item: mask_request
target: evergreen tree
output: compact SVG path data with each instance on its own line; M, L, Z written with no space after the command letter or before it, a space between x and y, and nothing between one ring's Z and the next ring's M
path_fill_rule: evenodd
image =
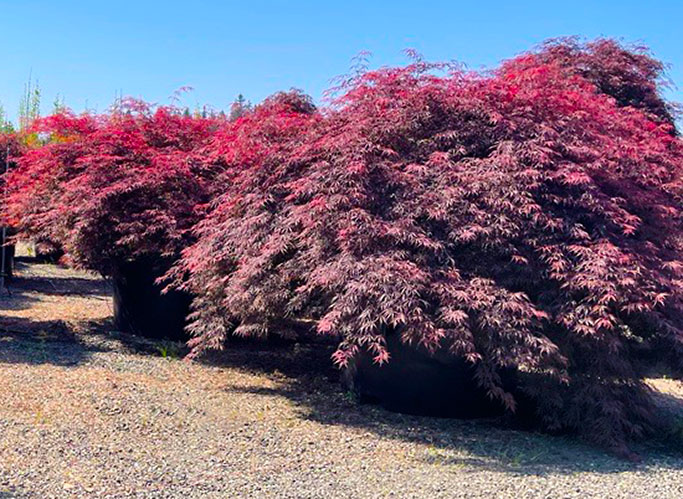
M229 117L230 121L233 121L245 115L245 114L253 109L251 102L246 99L242 94L239 94L233 103L231 104Z

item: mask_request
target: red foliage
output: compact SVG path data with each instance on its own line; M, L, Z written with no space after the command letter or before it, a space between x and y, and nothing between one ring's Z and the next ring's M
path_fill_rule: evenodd
M187 244L190 229L199 217L198 206L208 201L207 179L193 155L211 135L217 124L214 120L184 116L175 109L164 107L154 109L143 103L132 101L123 108L102 116L84 115L78 116L66 112L47 117L36 123L35 131L50 137L46 144L27 152L9 178L10 193L8 210L26 236L60 245L75 264L110 275L118 263L146 255L177 257L179 250Z
M648 114L650 118L663 121L673 125L674 108L662 98L659 92L660 87L668 83L664 76L664 65L659 61L651 57L645 47L636 47L629 50L623 47L613 40L599 39L584 45L573 39L560 39L547 42L538 56L545 63L557 63L584 77L596 86L599 91L613 97L619 106L632 106Z
M0 228L5 226L4 240L0 236L0 245L11 244L11 240L14 233L17 220L13 220L9 215L7 209L7 200L8 190L6 184L6 179L9 175L8 173L15 168L17 159L21 157L26 148L26 143L19 135L13 132L5 131L0 134Z
M563 40L512 60L489 74L466 73L447 65L431 65L418 60L407 67L367 72L349 80L331 109L320 112L299 92L280 93L231 122L186 117L172 108L152 109L140 103L104 116L61 114L39 121L37 130L51 138L46 145L29 150L9 177L8 211L24 233L61 244L77 265L112 274L120 263L144 256L183 257L168 276L195 296L192 324L194 354L221 345L228 334L263 335L270 331L285 334L301 321L315 322L318 332L341 340L334 360L343 367L363 348L373 353L377 362L390 362L385 336L399 333L403 341L436 350L445 349L475 364L479 384L513 411L522 396L531 397L546 428L579 430L592 439L617 447L652 429L655 421L642 375L647 351L665 352L676 370L683 367L683 143L673 128L672 112L658 91L663 67L644 52L627 50L610 40L583 45ZM521 392L506 393L499 375L503 369L518 371Z
M4 175L6 169L8 171L16 168L16 162L23 154L26 148L25 144L21 139L19 135L13 132L0 132L0 186L3 190L3 197L0 202L4 204L4 183L5 179ZM0 212L0 225L5 224L9 224L8 215L6 210L3 205L3 208Z
M209 214L197 227L198 242L186 250L175 274L188 276L183 286L197 296L192 326L195 352L221 346L226 335L283 332L296 320L315 320L319 333L342 338L334 359L343 366L361 347L373 352L378 362L390 361L384 335L397 330L404 341L452 351L476 365L479 383L513 410L517 395L504 392L498 375L500 368L517 368L525 391L535 402L545 427L577 429L594 440L618 446L652 428L653 416L637 350L665 343L677 368L683 360L683 146L663 113L655 81L660 65L643 55L628 52L608 41L585 47L558 43L508 62L493 74L479 75L422 63L364 73L350 82L332 110L321 115L304 105L301 112L268 104L213 139L214 160L228 171Z

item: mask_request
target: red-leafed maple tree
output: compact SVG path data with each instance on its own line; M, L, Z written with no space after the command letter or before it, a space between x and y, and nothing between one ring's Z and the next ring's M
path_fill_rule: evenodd
M7 213L6 205L8 192L6 184L6 178L10 170L16 166L16 161L22 154L25 148L25 144L16 133L6 127L0 134L0 244L2 247L1 252L1 265L3 276L11 277L13 273L14 257L14 246L11 240L12 235L14 232L14 225Z
M16 162L23 154L26 148L24 141L22 141L18 133L10 130L0 132L0 189L1 193L0 202L0 225L12 226L17 221L10 219L6 206L7 197L9 192L6 184L6 180L9 175L10 171L16 167Z
M76 265L111 275L120 264L145 256L173 259L188 242L189 230L198 219L200 206L208 201L208 176L194 156L218 126L215 120L187 116L175 109L167 107L154 108L140 102L132 101L106 115L74 115L67 111L39 120L33 127L46 140L44 145L30 149L21 159L9 177L8 213L23 234L41 241L50 241L62 247L71 261Z
M624 449L625 442L652 429L654 418L648 390L642 381L642 351L665 345L669 361L679 369L683 360L683 144L672 128L670 110L657 92L661 66L644 53L627 50L608 40L586 45L559 41L505 63L498 70L484 74L467 73L445 65L431 65L418 60L407 67L372 70L350 80L331 109L319 114L297 94L275 100L236 122L234 130L215 136L211 149L226 171L210 212L196 227L197 242L187 249L174 275L186 277L183 287L196 295L192 325L194 353L221 345L227 335L284 332L298 320L315 321L319 333L341 338L334 360L343 367L365 348L381 363L392 361L386 347L386 334L399 334L404 342L452 352L475 365L478 384L513 411L519 397L503 387L498 372L511 368L519 372L520 392L531 399L545 428L578 430L593 440Z

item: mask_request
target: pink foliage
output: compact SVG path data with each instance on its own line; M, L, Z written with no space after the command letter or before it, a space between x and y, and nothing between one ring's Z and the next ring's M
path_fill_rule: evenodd
M409 66L371 71L349 81L331 111L293 114L265 107L260 118L238 122L235 133L216 138L212 147L229 172L210 213L197 225L197 242L186 250L175 274L187 276L183 286L196 295L192 325L194 353L221 345L227 334L263 335L270 331L285 334L298 321L315 321L319 333L340 339L334 361L343 366L361 349L372 351L377 362L392 362L385 347L385 336L395 330L407 342L435 350L445 348L475 364L479 383L514 411L517 397L504 391L498 374L503 367L516 369L546 428L580 430L591 439L617 446L652 429L653 416L638 352L661 346L679 369L683 358L683 182L683 142L676 136L657 90L658 62L606 41L586 46L557 43L505 63L499 70L483 75L417 61Z
M44 146L32 148L24 155L10 177L9 213L17 220L24 234L63 247L71 261L80 266L110 274L118 263L144 255L176 257L180 249L187 245L188 232L200 215L198 207L208 200L208 181L203 175L193 154L210 137L217 125L214 120L184 116L175 109L162 107L155 109L141 102L132 101L125 107L102 116L84 115L78 116L65 112L45 118L36 123L35 131L49 138Z
M146 255L182 257L168 277L195 296L191 321L193 355L221 346L228 335L290 334L304 322L340 342L333 359L342 367L364 348L380 363L391 362L385 336L399 333L404 342L450 352L474 364L480 386L514 412L520 398L531 399L545 428L578 430L595 441L623 449L626 441L652 430L655 423L649 392L642 379L648 353L654 352L681 372L683 360L683 143L673 127L673 110L660 96L662 65L641 50L628 50L607 39L584 45L563 39L516 58L489 73L469 73L447 64L432 65L416 59L410 66L365 72L346 81L330 109L317 110L307 97L296 91L276 95L231 122L187 117L170 108L151 109L143 105L102 116L59 114L38 123L52 140L26 154L10 178L9 211L25 233L60 243L77 264L107 273L120 262ZM520 391L508 393L499 374L511 368L519 374Z

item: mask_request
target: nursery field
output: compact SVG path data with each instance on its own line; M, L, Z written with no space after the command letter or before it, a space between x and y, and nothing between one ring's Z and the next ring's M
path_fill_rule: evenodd
M683 373L683 141L676 125L676 108L664 96L665 65L644 48L609 40L553 39L488 71L467 71L451 62L429 62L412 53L407 65L359 70L340 80L321 104L301 89L274 93L254 106L202 112L123 97L105 112L75 113L59 106L50 116L35 117L26 128L0 134L0 164L5 163L0 218L13 241L33 241L37 258L105 276L110 292L101 282L42 267L52 278L23 273L8 330L35 333L44 365L74 364L58 380L125 351L137 363L162 362L139 369L157 378L183 358L200 360L177 385L187 391L206 385L207 372L226 380L235 363L249 371L265 356L264 374L284 373L264 389L243 388L251 396L274 403L283 392L296 413L316 413L333 399L333 414L371 410L353 405L355 397L407 415L503 418L510 426L572 436L631 462L648 453L635 447L645 438L680 446L681 408L673 394L659 397L675 419L664 421L647 383L675 388ZM211 441L231 410L251 425L256 420L239 396L224 390L226 400L213 409L214 393L184 392L208 405L203 414L189 401L185 427L170 419L177 431L150 454L166 464L175 460L162 455L176 446L191 457L189 437L209 413L221 420L196 442ZM486 429L503 461L523 461L522 444L502 445L494 429ZM254 471L267 477L249 484L285 479L269 469L274 457L253 462ZM81 349L77 361L48 347L66 337ZM183 411L155 403L161 412L145 415L145 428ZM354 452L322 444L345 467ZM326 461L315 451L297 466L320 466ZM182 400L164 383L157 389L160 399ZM297 389L312 398L319 386L324 402L302 403ZM187 480L199 480L210 467L197 463L197 473L187 468ZM228 359L205 360L230 344ZM112 330L153 340L142 345ZM124 407L111 416L118 425L128 417ZM88 406L87 422L97 422L98 409ZM405 483L398 477L390 487L405 493ZM352 397L341 394L339 371ZM136 390L131 405L146 408ZM123 394L125 381L108 374ZM187 341L187 349L159 338ZM116 477L132 477L103 463ZM37 386L38 394L54 393L49 387ZM51 411L38 408L39 420Z
M106 283L92 275L45 264L20 263L11 296L3 296L0 305L0 497L68 497L72 496L143 497L217 497L240 496L327 497L683 497L683 449L673 439L636 448L643 461L629 462L574 440L506 429L494 421L450 420L399 415L368 405L359 405L340 388L339 375L328 360L332 350L304 344L237 343L194 362L182 361L183 345L149 340L112 331L110 291ZM661 378L650 380L660 393L661 410L683 415L683 384Z

